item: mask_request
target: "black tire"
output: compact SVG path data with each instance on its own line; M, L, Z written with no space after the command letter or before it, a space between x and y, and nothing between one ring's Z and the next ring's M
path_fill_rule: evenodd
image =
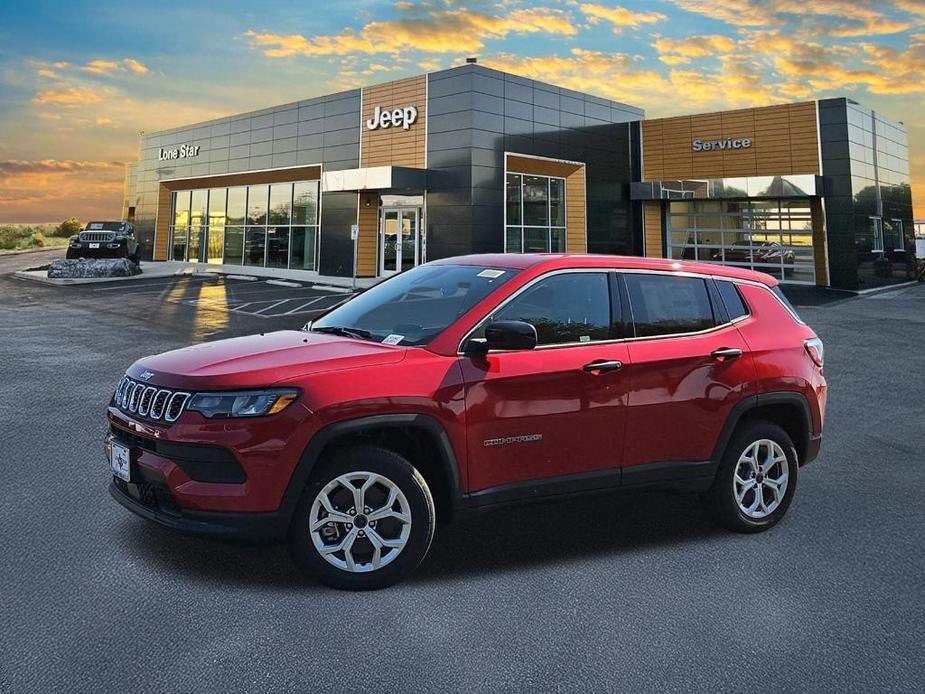
M302 495L290 525L289 538L290 550L294 560L309 577L330 587L347 590L371 590L383 588L403 580L414 571L426 555L434 535L436 514L432 495L424 478L405 458L389 450L370 446L358 446L337 450L320 461ZM312 508L320 492L330 483L342 475L362 472L376 473L399 488L405 499L411 518L410 529L404 545L393 558L379 568L365 572L352 572L334 565L324 558L317 548L310 529ZM330 545L338 545L353 525L332 524L326 528L337 535L331 539ZM354 541L357 557L363 558L363 550L373 550L371 539L365 536ZM373 489L381 496L388 488L378 484ZM336 560L346 562L346 554L331 553ZM342 486L337 488L330 494L349 494ZM347 512L351 509L334 505L338 511ZM363 561L363 565L372 565L372 556L368 561Z
M75 253L69 249L69 250L66 251L66 259L74 259L77 257Z
M765 531L775 525L786 513L792 501L797 485L799 467L797 455L792 440L785 430L772 422L761 420L751 420L739 425L726 447L722 460L711 488L700 496L706 511L720 525L735 532L750 533ZM736 496L736 487L733 479L741 457L755 443L762 440L774 441L782 450L787 458L787 482L786 489L778 505L769 513L760 518L751 517L742 510ZM757 502L757 491L753 488L743 496L743 503ZM774 493L769 488L762 491L763 499L774 501ZM774 468L779 472L783 466Z
M140 264L139 259L137 253L128 257L128 260L137 266Z

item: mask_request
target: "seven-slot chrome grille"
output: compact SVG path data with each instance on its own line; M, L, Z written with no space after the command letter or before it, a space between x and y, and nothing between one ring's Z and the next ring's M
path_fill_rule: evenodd
M161 388L131 379L127 376L123 376L117 386L114 397L115 403L119 408L128 413L151 420L172 423L181 415L190 397L190 393Z
M115 233L111 232L99 232L95 231L89 232L84 231L79 234L80 241L85 242L100 242L107 243L112 242L115 238Z

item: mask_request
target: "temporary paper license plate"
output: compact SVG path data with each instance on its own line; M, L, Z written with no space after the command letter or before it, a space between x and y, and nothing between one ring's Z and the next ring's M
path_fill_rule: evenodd
M130 482L130 448L113 441L111 447L110 461L113 474L126 482Z

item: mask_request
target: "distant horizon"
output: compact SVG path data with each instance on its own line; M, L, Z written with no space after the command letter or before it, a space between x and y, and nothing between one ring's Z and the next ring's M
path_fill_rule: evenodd
M347 1L335 5L268 0L255 15L252 3L230 0L219 10L169 0L153 6L79 0L57 8L53 22L34 4L0 8L0 130L0 223L37 224L39 219L113 217L121 213L125 163L137 161L139 129L151 133L464 64L465 58L476 55L481 65L639 106L652 118L839 97L849 98L906 125L909 135L914 208L925 218L925 120L914 116L925 111L925 0L837 0L800 4L785 0L629 0L620 5L572 0L510 0L502 4L488 0Z

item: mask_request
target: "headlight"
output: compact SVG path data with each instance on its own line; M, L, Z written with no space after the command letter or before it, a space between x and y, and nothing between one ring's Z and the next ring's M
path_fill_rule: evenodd
M269 389L263 390L228 392L196 393L191 399L186 409L196 411L209 418L228 418L262 416L276 414L290 405L298 396L298 391L291 389Z

